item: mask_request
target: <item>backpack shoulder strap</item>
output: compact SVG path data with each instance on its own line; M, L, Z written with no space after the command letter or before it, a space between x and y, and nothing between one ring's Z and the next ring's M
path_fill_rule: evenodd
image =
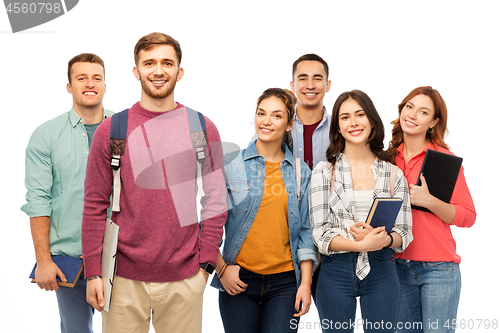
M328 168L330 175L330 195L332 192L334 187L335 175L335 169L336 168L332 167L331 163L328 162Z
M394 197L395 184L396 174L397 176L398 167L395 165L391 164L391 169L390 178L389 182L390 190L391 197Z
M120 161L121 155L123 155L125 151L127 133L128 115L128 108L115 114L111 117L109 147L110 145L110 152L112 156L111 161L111 166L113 170L113 182L112 205L112 212L120 212L120 204L119 206L121 186L120 171Z
M190 135L192 143L192 146L196 149L197 153L197 160L202 163L205 157L203 150L204 147L207 146L207 136L205 118L201 113L194 110L190 108L186 107L188 118L190 131Z
M196 190L199 194L201 198L204 195L202 183L202 178L201 165L205 159L205 154L204 149L207 145L207 137L206 124L205 119L202 113L196 111L188 107L186 107L190 131L190 134L192 145L196 150L197 167L196 178Z
M301 178L301 162L300 158L296 158L296 174L297 186L297 190L298 197L297 199L299 203L300 196Z

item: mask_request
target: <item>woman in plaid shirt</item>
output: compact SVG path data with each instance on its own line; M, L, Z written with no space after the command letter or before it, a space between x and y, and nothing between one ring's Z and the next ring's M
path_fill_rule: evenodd
M322 256L322 262L317 285L317 306L322 325L323 332L335 331L353 332L355 327L360 327L361 321L355 319L357 297L361 297L360 302L363 318L362 325L365 332L394 332L396 327L396 318L398 306L399 286L394 259L394 252L401 252L412 242L412 219L407 182L401 170L393 168L383 148L384 130L383 124L370 98L362 91L354 90L340 95L333 108L330 132L330 145L326 153L328 162L320 162L312 172L309 201L313 240ZM391 197L391 171L395 176L393 196L403 198L403 203L392 230L387 230L383 227L374 228L364 222L372 203L374 197Z

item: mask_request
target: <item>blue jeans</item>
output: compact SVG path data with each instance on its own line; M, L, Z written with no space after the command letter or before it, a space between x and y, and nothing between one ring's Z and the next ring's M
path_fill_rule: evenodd
M94 309L86 300L86 282L84 279L84 274L83 270L80 276L73 288L67 287L61 287L56 292L61 322L61 333L93 333L93 327L92 318L94 313Z
M455 332L453 318L456 320L461 287L461 277L459 264L451 262L432 262L412 261L401 259L396 259L396 265L400 283L400 305L398 317L398 332L412 333L429 332L436 333Z
M394 332L398 307L399 291L399 286L392 249L384 249L368 253L370 268L369 274L361 281L356 275L356 265L359 253L350 252L322 257L321 269L318 276L316 291L316 302L323 332L354 332L355 328L363 328L365 332ZM360 304L363 319L355 320L357 297L360 297Z
M268 275L262 275L254 273L241 267L239 275L241 280L248 285L246 290L239 294L232 296L225 292L219 292L219 306L225 333L270 333L297 332L298 322L298 318L293 317L294 312L297 287L294 271L287 272Z

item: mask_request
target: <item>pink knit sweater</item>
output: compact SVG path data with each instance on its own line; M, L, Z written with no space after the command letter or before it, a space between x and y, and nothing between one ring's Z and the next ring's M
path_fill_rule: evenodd
M121 159L121 180L120 213L113 213L112 220L120 226L117 259L117 275L134 280L154 282L165 282L182 280L199 271L199 263L209 262L215 265L226 217L225 186L222 149L218 132L214 124L206 117L208 145L205 149L206 158L202 166L204 196L201 201L201 231L198 223L195 190L196 160L195 151L191 143L189 126L185 107L179 103L175 109L162 113L147 111L138 102L129 109L126 149ZM110 117L98 127L94 136L87 164L82 231L82 248L86 277L100 275L100 260L107 208L109 207L112 188L112 173L109 148Z

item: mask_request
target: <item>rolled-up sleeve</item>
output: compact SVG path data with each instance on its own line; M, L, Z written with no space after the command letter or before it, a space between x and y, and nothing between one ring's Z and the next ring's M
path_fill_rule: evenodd
M309 213L309 197L310 175L310 171L306 164L302 162L301 173L301 192L304 191L299 201L299 207L301 226L297 255L299 262L310 260L313 260L313 266L317 266L317 258L311 233Z
M324 176L323 169L318 167L313 170L311 178L309 198L309 211L312 234L312 238L320 253L327 255L333 254L335 251L329 250L329 245L332 239L340 234L333 225L333 217L330 213L329 200L330 181Z
M51 216L52 211L51 200L51 191L53 183L52 170L52 166L49 137L46 133L46 129L41 125L34 132L31 137L26 150L25 167L25 185L27 189L26 198L26 202L20 209L30 217L45 216Z
M475 224L476 218L476 213L474 203L465 179L464 172L464 168L462 167L459 173L457 180L450 202L456 209L456 215L455 219L452 224L459 227L470 227Z
M400 253L404 251L413 240L412 227L412 214L410 201L409 196L409 190L406 178L405 178L403 173L398 167L398 171L396 177L394 189L394 196L399 197L403 199L403 203L400 209L400 211L397 217L392 231L397 233L401 236L402 240L402 247L392 249L396 252Z

